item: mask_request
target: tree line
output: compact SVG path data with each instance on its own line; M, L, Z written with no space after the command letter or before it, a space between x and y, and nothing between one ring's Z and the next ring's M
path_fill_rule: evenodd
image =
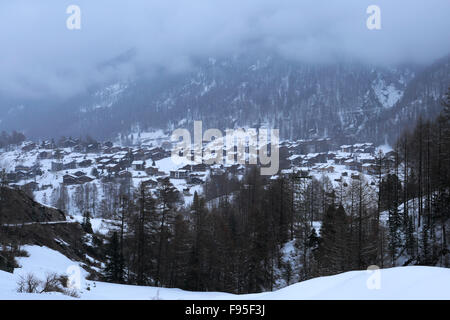
M226 175L213 178L206 183L204 197L195 193L188 209L180 206L181 197L168 178L159 183L155 192L143 183L133 194L121 195L116 218L121 223L110 234L103 249L106 261L104 276L108 281L144 285L175 287L190 290L250 293L269 290L301 280L353 270L362 270L372 265L383 267L403 265L434 265L449 267L448 244L450 196L450 102L447 96L441 115L433 121L418 120L416 127L400 136L393 152L389 156L381 152L375 156L376 173L371 180L360 174L333 184L327 176L315 177L302 173L281 175L271 179L260 175L257 167L250 167L241 180Z
M24 134L16 131L10 132L12 133L7 133L6 131L2 131L0 135L0 148L4 148L9 146L12 145L17 145L23 142L26 138Z
M210 177L205 184L203 195L194 193L190 206L183 206L183 197L171 183L169 178L159 179L156 187L151 183L142 183L136 188L131 188L129 182L112 189L105 184L103 192L110 196L95 215L114 217L115 226L105 238L92 232L89 220L96 203L94 190L80 188L76 193L77 205L84 210L83 226L86 232L92 234L94 250L105 260L103 278L111 282L179 288L189 290L251 293L274 289L302 280L354 270L363 270L372 265L387 267L403 265L428 265L450 267L448 246L450 207L450 97L446 96L441 114L433 121L419 120L413 130L402 132L392 153L376 153L374 165L375 173L370 177L360 174L332 181L326 175L312 176L307 172L292 172L273 177L261 176L256 166L248 166L242 180L227 174ZM65 190L55 197L64 207Z

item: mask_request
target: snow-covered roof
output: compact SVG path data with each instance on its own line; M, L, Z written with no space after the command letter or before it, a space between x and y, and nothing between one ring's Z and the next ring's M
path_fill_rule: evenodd
M294 160L302 156L300 155L293 155L289 157L288 160Z

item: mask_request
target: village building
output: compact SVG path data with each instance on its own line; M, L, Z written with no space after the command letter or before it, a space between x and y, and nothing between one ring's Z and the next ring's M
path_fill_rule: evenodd
M170 178L177 179L184 179L188 177L188 172L187 170L183 170L179 169L181 170L171 170L170 173Z
M131 165L134 170L139 171L145 171L145 163L146 165L145 161L141 160L136 160L138 161L133 161Z

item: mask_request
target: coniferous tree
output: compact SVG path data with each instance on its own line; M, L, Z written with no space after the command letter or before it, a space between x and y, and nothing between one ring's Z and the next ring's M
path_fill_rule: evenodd
M345 211L341 204L339 207L329 206L323 220L320 234L319 255L319 267L322 275L330 275L346 271L347 251L349 241L348 236L348 228L347 230L348 223Z
M93 232L91 221L90 211L85 211L83 214L83 220L81 225L82 225L83 230L87 233L88 233L92 234Z
M105 272L105 276L108 281L116 283L123 283L124 279L124 265L123 258L120 251L119 236L118 238L117 232L113 232L111 236L107 247L106 256L107 260L104 272Z

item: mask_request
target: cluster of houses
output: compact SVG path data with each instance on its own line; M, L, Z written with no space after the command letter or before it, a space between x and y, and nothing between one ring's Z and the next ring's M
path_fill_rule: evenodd
M21 165L17 165L14 170L13 172L8 172L7 175L7 179L8 181L13 183L22 180L32 179L37 176L42 175L43 173L39 165L35 164L31 166Z
M156 165L156 161L170 157L171 153L168 149L157 146L125 147L114 145L110 142L82 145L75 139L68 139L57 144L47 141L39 145L31 142L23 146L21 152L37 154L36 161L33 166L17 165L14 171L8 173L8 181L11 186L23 188L34 191L45 188L37 183L37 177L43 175L45 170L62 177L62 183L68 186L88 183L100 178L105 182L116 182L123 178L139 177L144 178L151 178L147 183L155 182L164 177L169 177L173 179L184 179L187 184L199 185L204 183L204 179L208 166L204 164L192 165L187 165L182 168L168 172L162 172ZM22 180L34 180L20 186L15 184ZM213 174L218 174L222 168L212 168ZM46 165L42 166L44 160Z
M321 140L300 140L296 142L283 142L280 148L280 154L284 154L288 155L289 167L307 167L323 173L333 173L337 165L344 166L348 170L357 171L364 174L373 175L377 174L378 169L376 149L373 143L360 143L349 145L342 145L336 150L332 150L333 148L328 138ZM394 163L395 151L390 151L383 155L383 164L388 166L390 162ZM281 152L281 148L285 148L285 152Z
M99 142L83 143L76 139L69 138L62 141L57 145L53 142L45 141L40 145L30 142L22 146L22 152L37 152L37 161L31 166L17 165L12 172L7 172L7 178L10 183L16 183L23 180L35 180L26 184L28 189L35 190L39 187L35 178L45 173L39 163L45 159L49 165L45 169L55 173L62 172L63 184L68 185L74 185L87 183L99 178L111 181L118 178L131 178L133 172L141 177L152 177L156 182L158 178L167 177L173 179L184 179L187 184L196 185L203 184L207 171L211 176L227 174L239 175L244 174L246 166L239 164L216 164L210 165L203 163L199 164L187 165L179 169L168 172L162 172L156 165L156 161L167 158L171 156L170 149L156 146L127 147L114 145L110 142L98 143ZM284 141L280 143L280 170L298 167L326 174L335 172L336 166L345 166L345 169L371 175L377 174L377 158L375 146L371 143L361 143L337 146L333 144L332 140L328 138L293 141ZM384 161L394 161L394 155L392 152L385 154Z
M55 160L51 162L51 171L64 171L70 169L87 168L91 168L91 177L85 172L79 171L72 175L67 174L63 176L63 183L68 185L73 184L83 184L101 176L109 178L113 177L122 178L132 176L130 170L141 172L145 175L152 176L162 176L166 174L159 171L155 164L155 161L171 156L169 152L159 147L148 148L135 148L111 146L105 146L101 152L93 159L80 159L80 161L73 160L66 162Z

